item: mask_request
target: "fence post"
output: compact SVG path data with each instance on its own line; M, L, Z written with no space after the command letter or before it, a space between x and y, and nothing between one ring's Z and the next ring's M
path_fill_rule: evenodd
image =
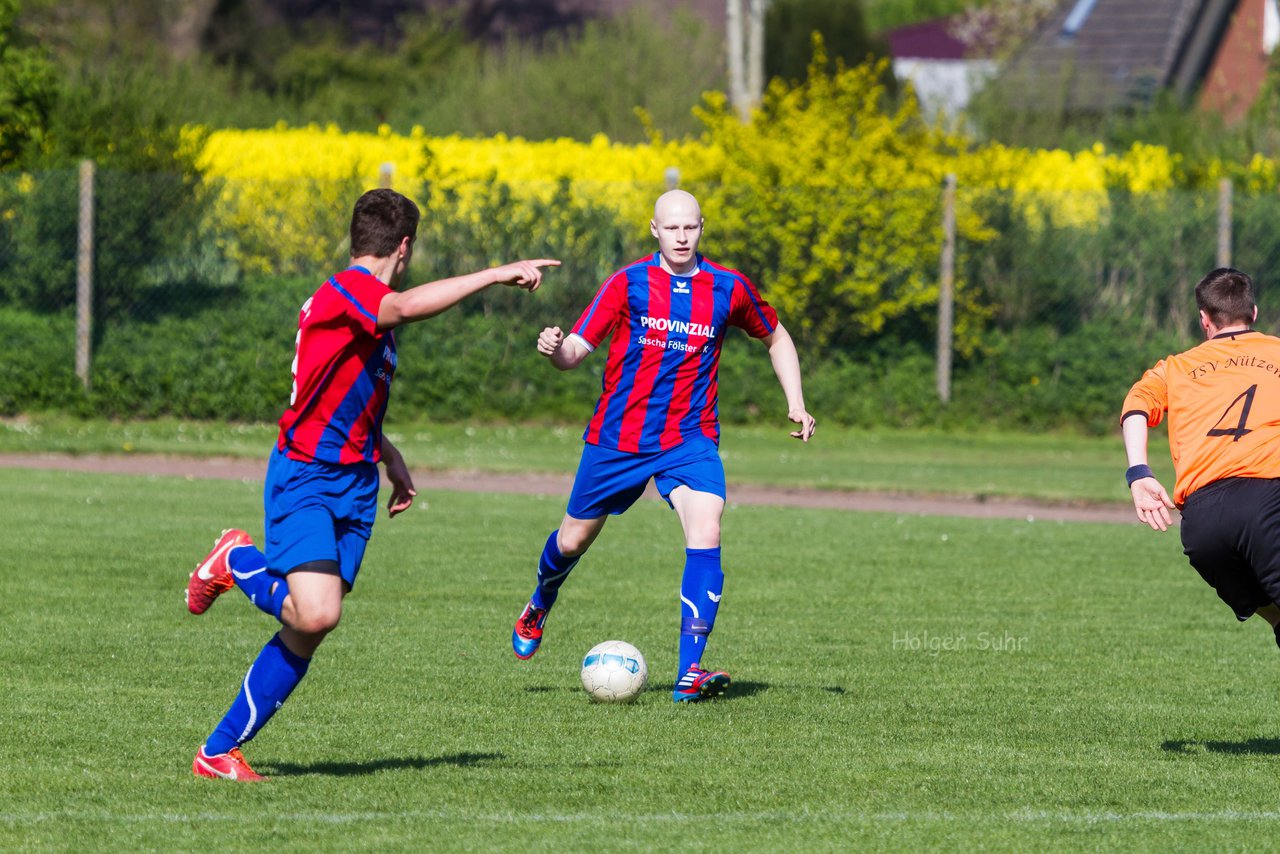
M746 87L749 103L754 106L760 102L764 87L764 56L765 22L768 0L748 0L747 14Z
M743 0L726 0L726 20L727 62L730 103L744 123L750 118L749 97L747 91L746 69L744 55Z
M379 188L391 189L393 184L394 168L394 164L390 162L385 162L380 166L379 181Z
M79 169L79 201L77 255L75 371L87 392L90 388L92 321L92 280L94 235L93 230L95 163L90 160L82 160Z
M956 231L955 200L957 181L955 173L946 175L943 199L943 239L940 264L936 366L937 374L937 390L940 401L945 404L950 402L954 312L954 276Z
M1230 178L1222 178L1219 184L1218 215L1218 238L1217 267L1231 267L1232 253L1232 243L1233 185Z

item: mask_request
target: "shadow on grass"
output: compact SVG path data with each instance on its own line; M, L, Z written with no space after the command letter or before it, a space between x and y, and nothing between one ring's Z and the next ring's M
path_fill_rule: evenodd
M725 694L721 697L715 699L716 702L721 702L747 698L767 691L770 687L769 683L745 681L733 681ZM575 693L581 690L578 686L559 686L536 685L524 687L524 691L537 694L548 693ZM674 689L674 683L650 683L648 691L661 691L669 693ZM843 693L845 689L837 687L829 687L824 689L833 693Z
M411 757L382 759L363 762L321 762L304 765L289 763L264 764L264 770L267 774L281 777L307 775L350 776L374 774L384 770L421 769L442 766L469 767L505 759L506 755L499 753L460 753L436 757Z
M765 692L772 687L768 683L748 681L736 681L732 681L724 694L709 701L715 703L719 703L748 698ZM661 683L663 684L651 686L650 690L659 690L669 693L674 691L675 683Z
M1280 755L1280 738L1253 738L1241 741L1209 741L1187 740L1170 740L1163 743L1162 749L1171 753L1193 754L1209 752L1239 755Z

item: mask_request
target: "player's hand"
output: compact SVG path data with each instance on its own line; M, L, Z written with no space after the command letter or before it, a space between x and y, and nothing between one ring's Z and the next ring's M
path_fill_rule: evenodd
M559 327L549 327L543 329L538 338L537 343L537 348L538 352L545 356L550 357L554 355L563 345L564 337L562 331Z
M414 498L417 494L412 482L412 478L402 457L398 453L393 456L383 455L387 477L391 485L391 495L387 505L390 517L394 517L405 510L412 506Z
M805 409L793 409L788 412L788 419L793 422L800 425L800 429L790 433L791 437L799 439L807 443L814 433L816 429L816 421Z
M1134 481L1130 488L1137 516L1140 521L1150 526L1153 530L1166 531L1172 523L1172 518L1169 512L1175 505L1160 482L1152 476Z
M540 284L542 276L542 267L557 267L562 263L558 260L552 259L537 259L535 260L523 260L504 265L495 269L498 283L522 288L531 292L536 290Z

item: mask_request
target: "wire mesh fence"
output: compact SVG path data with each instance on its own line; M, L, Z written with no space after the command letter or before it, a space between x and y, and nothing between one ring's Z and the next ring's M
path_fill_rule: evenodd
M1280 238L1270 226L1280 209L1280 197L1214 190L1138 194L1119 189L1037 194L961 185L955 194L951 307L938 301L947 235L944 189L874 199L828 199L831 217L808 223L781 222L787 206L742 212L733 228L710 221L702 249L713 260L742 269L779 308L801 349L811 409L852 424L968 424L1109 429L1128 384L1155 359L1196 340L1193 286L1225 256L1258 283L1261 328L1271 331L1280 306L1271 284L1280 266ZM85 242L81 173L0 174L0 413L51 408L119 416L175 415L240 419L274 418L286 396L297 310L321 280L346 263L350 204L363 188L355 182L206 183L180 175L138 175L99 170L93 177L92 240ZM567 379L542 367L532 344L543 325L569 326L610 271L652 250L646 223L622 222L608 203L607 186L594 202L565 187L548 192L490 183L463 188L403 187L425 211L409 279L417 283L521 257L560 257L565 263L536 295L493 288L429 324L400 331L405 356L396 394L426 418L578 416L599 384L599 365ZM744 342L727 346L721 388L722 413L730 419L770 412L782 405L768 365ZM87 370L77 377L77 275L92 280ZM954 380L940 401L938 341L948 342L943 368ZM734 188L710 187L691 190L731 200ZM949 318L949 336L939 335L939 317Z

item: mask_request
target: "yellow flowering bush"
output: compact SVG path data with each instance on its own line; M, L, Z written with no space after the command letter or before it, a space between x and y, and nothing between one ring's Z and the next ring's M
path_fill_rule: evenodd
M1120 188L1136 194L1159 194L1183 184L1180 158L1162 147L1136 143L1128 151L1118 155L1110 153L1100 143L1081 151L1016 149L993 143L957 157L954 164L961 186L1006 191L1033 228L1045 227L1094 229L1106 223L1110 209L1108 195L1110 190Z
M213 221L205 227L246 273L315 271L345 260L344 240L351 202L358 193L381 183L389 165L391 185L420 202L425 216L422 234L445 269L466 268L525 252L554 252L579 265L582 280L600 276L603 265L624 263L631 245L645 245L652 202L674 177L701 197L708 225L705 247L713 258L756 278L788 323L818 343L841 343L904 321L923 339L937 299L943 180L949 173L958 177L957 229L968 247L996 240L1013 223L1030 244L1056 231L1091 237L1121 227L1134 211L1174 211L1175 190L1212 188L1222 176L1231 178L1244 194L1274 191L1279 180L1276 161L1259 156L1244 164L1215 162L1190 168L1165 147L1141 144L1113 153L1100 144L1080 151L1018 149L996 144L977 145L924 124L912 100L887 113L880 68L869 65L826 72L816 63L807 81L791 87L775 80L751 122L742 123L717 92L699 112L707 130L701 139L622 145L600 135L588 141L428 137L420 128L402 136L383 126L375 133L344 133L334 126L245 130L184 129L183 142L205 179ZM984 282L966 282L963 264L956 285L957 347L970 353L1000 303L1012 303L984 272ZM1020 293L1036 290L1027 273L1016 269L1006 285Z
M484 203L495 181L507 186L515 202L548 201L568 186L570 203L604 206L638 231L646 226L654 197L665 188L669 169L707 171L714 151L695 142L662 142L637 146L621 145L600 135L586 143L565 139L537 142L500 136L489 139L428 138L419 127L404 137L383 126L377 134L341 132L336 126L295 128L280 125L268 130L212 130L190 126L183 132L212 191L217 194L216 215L225 233L234 236L223 249L247 270L258 271L306 268L334 260L354 195L381 183L384 169L390 169L391 185L427 207L430 198L448 198L456 208L439 214L475 226L488 209Z
M921 122L914 102L909 101L893 112L884 112L883 67L864 65L827 73L820 42L807 81L792 88L775 79L751 123L742 124L720 95L712 96L701 113L711 142L725 152L715 174L703 175L707 188L702 194L710 241L714 238L721 261L759 278L786 323L821 344L850 343L901 318L920 317L920 309L936 303L938 296L938 253L942 238L941 187L962 142ZM979 309L961 280L955 290L963 324ZM958 228L969 237L981 238L981 223L966 215L958 219Z

